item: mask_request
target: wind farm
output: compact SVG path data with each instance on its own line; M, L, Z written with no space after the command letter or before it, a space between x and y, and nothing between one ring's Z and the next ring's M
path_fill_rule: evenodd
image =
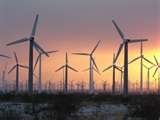
M0 2L0 14L3 18L0 22L1 29L0 30L0 46L1 50L0 57L0 108L0 120L61 120L138 120L136 119L157 120L160 118L160 70L159 37L159 16L157 9L158 2L155 0L151 1L147 0L141 0L144 2L134 1L120 0L120 2L110 1L92 1L88 2L80 1L52 1L46 0L45 2L36 0L34 2L26 1L25 5L17 0L14 2ZM1 8L1 5L6 6ZM135 10L133 6L137 7ZM28 35L29 30L31 33ZM17 40L17 38L23 38Z

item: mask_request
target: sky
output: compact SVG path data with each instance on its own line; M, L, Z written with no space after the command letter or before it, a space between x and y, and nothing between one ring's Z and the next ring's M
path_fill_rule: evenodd
M122 42L111 21L114 19L118 24L127 38L147 38L149 41L144 44L144 56L154 62L153 55L155 55L160 62L159 46L160 16L160 0L96 0L13 0L0 0L0 53L2 53L13 57L13 51L16 51L20 64L28 65L28 44L26 43L21 44L9 47L6 46L6 43L26 37L30 36L31 31L34 19L36 14L39 13L39 19L37 31L35 39L46 51L55 50L59 50L59 52L53 54L48 58L43 55L43 84L50 80L54 83L63 79L63 70L55 74L55 70L65 63L65 52L68 52L69 60L69 64L80 72L76 73L69 71L69 81L76 83L83 80L88 85L88 72L83 72L83 69L88 68L89 64L89 58L85 56L78 56L71 54L74 52L91 52L98 40L102 40L94 55L95 60L101 71L108 66L112 64L113 53L116 53L120 43ZM132 83L139 82L139 60L133 64L129 66L129 81ZM94 76L98 88L102 86L103 81L107 81L107 83L111 84L112 78L112 69L100 75L95 73ZM129 45L129 61L140 55L140 44ZM0 63L1 71L3 70L5 65L7 64L8 71L15 63L15 59L7 60L0 57ZM27 71L22 69L20 73L21 81L26 81L28 76ZM13 82L15 81L15 71L8 75L6 79ZM117 65L122 66L123 64L123 50L117 62ZM119 81L120 73L116 72L116 80ZM144 86L146 81L146 71L144 68ZM153 88L155 80L151 77L152 86ZM37 54L35 51L34 55L36 60ZM152 77L155 67L151 72ZM144 62L148 67L150 65ZM37 70L34 72L37 74Z

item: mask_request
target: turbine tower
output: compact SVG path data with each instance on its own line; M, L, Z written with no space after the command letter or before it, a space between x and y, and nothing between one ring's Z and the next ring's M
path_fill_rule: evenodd
M139 58L140 60L140 91L142 94L143 90L143 60L153 65L155 65L155 64L151 62L151 61L144 57L143 50L143 41L141 41L140 54L141 55L137 57L129 62L129 64L133 62L138 60Z
M78 72L78 71L69 65L68 64L68 56L66 51L66 59L65 57L66 61L65 59L65 64L56 70L55 72L57 72L62 69L64 68L65 72L65 76L63 77L65 77L64 84L64 92L67 93L68 91L68 69L72 70L76 72Z
M93 66L92 64L92 68L89 68L83 70L83 72L87 71L91 71L89 70L92 69L93 70L91 76L92 74L92 79L94 79L94 70L97 74L101 75L99 71L99 70L94 67L96 65ZM95 83L93 80L93 87L92 85L93 90L91 91L94 91L89 93L92 94L94 93L95 85L94 87Z
M24 68L28 69L28 67L23 65L19 64L18 58L15 52L14 51L14 56L16 63L9 71L8 74L10 74L15 68L16 70L16 93L20 92L19 91L19 68Z
M7 44L7 46L8 46L21 43L28 42L29 42L29 64L28 79L28 91L31 95L33 92L33 48L34 48L42 52L43 53L44 53L48 56L47 52L46 54L45 52L35 41L35 37L36 31L38 20L39 15L37 13L33 26L32 31L30 37L24 38Z
M147 67L147 66L143 64L143 65L147 70L147 91L150 92L150 70L154 67L156 66Z
M116 62L123 47L124 47L124 71L123 78L124 76L124 81L123 88L124 86L123 93L125 96L128 95L128 44L131 43L135 43L143 41L147 41L147 39L131 39L125 38L125 37L123 33L118 26L114 20L112 20L112 22L120 36L123 42L121 43L118 51L115 58L115 62Z
M9 64L6 63L4 67L4 70L2 72L2 86L1 87L2 91L5 91L6 90L6 86L5 81L6 75L7 65Z
M112 94L115 94L115 81L116 83L115 78L115 71L116 69L121 72L123 71L119 68L119 67L115 65L115 54L113 54L113 64L102 71L104 72L110 69L111 68L113 68L112 79Z
M94 48L91 52L92 53L74 53L72 54L79 55L89 56L89 65L90 63L89 68L89 94L93 94L94 92L94 86L93 73L93 64L96 68L98 72L99 70L97 66L93 57L93 55L98 46L100 42L100 39Z
M5 85L5 77L7 66L6 64L5 67L3 71L2 72L2 84L1 88L2 88L4 92L6 88ZM6 55L2 54L0 54L0 57L8 59L10 59L10 57Z
M38 84L38 92L41 92L42 88L42 56L47 54L43 54L45 53L43 52L42 52L38 50L37 51L39 54L36 61L34 68L34 71L39 61L39 76L38 76L39 78L38 81L39 79ZM59 52L57 51L47 51L49 52L44 52L47 53L48 55L55 52Z

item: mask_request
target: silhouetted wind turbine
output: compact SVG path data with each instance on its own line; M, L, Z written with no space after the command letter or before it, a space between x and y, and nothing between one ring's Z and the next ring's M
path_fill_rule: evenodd
M6 87L6 82L5 81L6 75L7 65L9 64L6 63L3 71L2 72L2 91L5 91Z
M39 51L39 48L37 51L39 54L36 61L34 68L34 71L38 62L39 62L39 74L38 78L39 76L38 87L38 91L41 92L42 84L42 56L47 54L44 54L47 53L48 55L54 53L55 52L59 52L57 51L52 51L44 52L46 53Z
M46 54L45 52L35 41L35 35L37 26L38 20L39 15L37 14L34 22L31 34L29 38L25 38L12 42L6 45L8 46L21 43L28 42L29 40L29 65L28 80L28 91L31 95L33 92L33 48L34 48L42 52L43 53L44 53L48 56L47 52Z
M157 78L155 77L153 77L155 81L154 84L155 82L154 87L155 87L155 91L156 91L157 85L156 80L157 82Z
M115 71L116 69L121 72L121 70L117 65L116 67L115 60L115 54L113 54L113 61L112 65L111 65L102 71L104 72L112 68L113 68L112 79L112 93L115 94L115 81L116 83L115 78Z
M106 92L107 81L105 81L107 80L103 81L102 85L103 91L104 92Z
M93 64L96 68L98 72L99 70L97 66L93 57L93 55L98 46L100 42L100 39L94 48L91 52L92 53L74 53L72 54L78 55L82 55L89 56L89 65L90 63L89 68L90 68L89 73L89 94L93 94L94 92L94 86L93 73L93 68L94 70L93 66Z
M147 66L143 64L143 65L147 70L147 90L149 93L150 89L150 70L154 67L156 66L147 67Z
M124 34L123 33L118 26L114 20L112 20L112 22L114 25L120 36L123 41L120 45L120 46L115 58L115 63L116 61L117 60L122 49L124 46L124 77L123 75L124 79L124 83L123 88L124 86L123 93L124 95L128 95L128 43L135 43L143 41L147 41L147 39L131 39L125 38Z
M143 90L143 60L153 65L155 65L155 64L151 62L151 61L144 57L143 52L143 41L141 41L140 54L140 56L135 58L129 62L129 64L139 59L140 59L140 91L142 94Z
M9 71L8 74L10 74L15 68L16 70L16 93L19 92L19 68L27 68L28 70L28 67L23 65L19 64L18 58L15 52L14 51L14 56L16 63Z
M154 58L156 62L156 69L153 75L153 78L158 70L159 68L160 70L160 65L156 57L154 55Z
M84 83L82 79L81 83L80 87L81 85L81 91L83 94L84 90Z
M155 56L154 57L154 58L156 62L156 69L153 75L154 78L156 73L157 73L158 69L160 69L160 64ZM160 79L158 77L158 95L160 92Z
M7 66L6 64L5 67L5 68L2 72L2 89L6 89L5 88L5 77ZM0 54L0 57L9 59L12 58L8 56L3 54ZM6 90L4 90L4 91L5 91Z
M69 65L68 64L68 56L66 51L66 59L65 57L66 61L65 59L65 64L56 70L55 72L57 72L62 69L64 68L65 72L65 76L64 85L64 92L67 93L68 91L68 69L72 70L76 72L78 72L78 71Z

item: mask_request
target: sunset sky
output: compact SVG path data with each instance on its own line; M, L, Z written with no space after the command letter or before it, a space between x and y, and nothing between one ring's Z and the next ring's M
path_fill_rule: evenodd
M38 27L35 40L47 51L50 50L59 50L59 52L53 54L48 58L44 56L43 58L43 83L49 80L56 81L62 80L62 71L55 73L54 71L65 63L65 52L68 52L69 60L69 64L81 72L75 73L71 71L69 73L69 80L75 83L82 80L88 84L88 72L82 72L83 69L88 68L89 64L89 58L85 56L78 56L71 54L74 52L91 52L91 51L99 39L101 41L94 55L95 60L101 71L112 63L113 52L117 52L119 45L122 41L120 38L111 21L114 19L128 38L146 38L150 40L144 44L144 56L154 62L153 55L157 57L160 63L160 48L159 50L160 38L160 1L158 0L0 0L0 53L2 53L13 57L13 51L16 51L20 64L28 65L28 43L25 43L9 47L5 44L25 37L29 37L31 32L32 27L35 16L38 12L39 18ZM139 64L139 60L133 64L129 66L129 82L134 83L140 79L139 72L140 67ZM112 80L112 69L100 75L95 73L95 80L99 87L106 79L109 84ZM129 45L129 61L140 55L140 44ZM0 62L1 72L4 68L5 64L8 64L8 70L15 64L15 59L7 60L0 57ZM27 71L22 69L20 77L22 82L27 79L28 75ZM123 50L117 62L119 66L123 66ZM14 81L15 79L15 71L13 73L7 76L7 80ZM146 82L146 70L144 67L144 85ZM151 72L152 85L154 85L154 80L152 77L155 67ZM115 80L119 81L119 71ZM35 60L38 54L35 51ZM152 66L146 63L145 63L147 66Z

